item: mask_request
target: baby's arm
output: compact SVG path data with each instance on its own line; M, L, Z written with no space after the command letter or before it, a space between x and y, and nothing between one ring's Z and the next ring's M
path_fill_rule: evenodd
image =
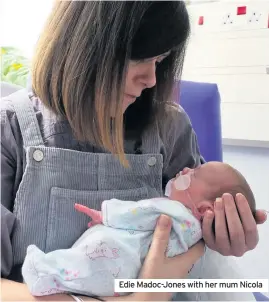
M170 200L166 198L159 198L158 200L154 199L146 199L135 202L136 201L127 201L115 199L107 200L102 203L102 213L103 221L104 225L111 227L122 229L127 229L149 231L154 231L156 224L157 220L161 214L165 214L171 217L174 223L179 222L179 223L185 220L185 213L182 212L184 206L178 202Z
M91 218L91 220L88 224L88 227L91 227L97 224L103 224L112 227L122 229L134 229L138 228L139 222L139 218L141 215L136 216L136 228L132 222L133 218L133 214L137 212L141 207L137 202L131 201L126 201L115 199L111 199L103 202L102 205L102 211L98 211L76 203L74 207L78 211L85 214ZM131 222L132 226L128 225L128 222Z
M180 202L171 200L164 198L160 198L156 199L147 199L136 202L126 201L115 199L107 200L102 203L102 208L103 224L113 228L129 230L130 234L135 233L135 231L149 232L153 232L156 226L157 220L161 214L165 214L172 218L173 225L167 251L167 256L171 257L187 251L190 246L191 246L201 239L201 232L200 223ZM146 247L142 254L146 255L147 253L149 236L145 236L145 243L141 243L141 246Z
M88 223L88 227L91 227L97 224L103 224L102 213L103 212L92 209L80 204L75 204L75 206L74 206L76 210L85 214L91 218L92 220L92 221Z
M87 225L90 227L97 224L103 224L110 227L121 229L136 231L154 231L158 217L162 214L165 214L171 217L173 222L173 229L171 234L182 247L185 252L189 246L191 246L201 238L201 230L199 221L179 202L167 199L168 198L155 198L142 200L137 202L114 199L107 200L102 203L102 211L97 211L76 203L75 208L79 211L89 216L93 220Z

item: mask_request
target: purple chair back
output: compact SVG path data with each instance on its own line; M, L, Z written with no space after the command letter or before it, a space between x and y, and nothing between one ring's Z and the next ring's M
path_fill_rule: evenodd
M178 96L177 101L183 108L189 116L197 136L200 152L206 161L223 161L222 150L221 114L220 111L220 95L216 84L205 83L186 81L177 82L177 94Z

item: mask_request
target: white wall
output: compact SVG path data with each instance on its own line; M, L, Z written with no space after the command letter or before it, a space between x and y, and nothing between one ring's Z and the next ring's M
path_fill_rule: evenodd
M269 0L234 0L232 1L220 1L215 3L194 5L188 6L191 22L191 36L187 51L186 59L183 72L183 79L195 81L217 83L221 94L222 128L224 140L230 139L248 142L269 146L269 53L269 28L268 24L269 14ZM242 15L237 15L237 7L246 7L246 13ZM200 17L204 17L204 23L199 26L198 21Z
M257 208L266 209L269 211L269 149L263 148L255 148L232 146L223 146L223 153L224 161L230 164L240 171L245 176L253 191L256 199ZM249 252L241 258L235 258L245 278L264 278L269 279L269 221L259 227L260 240L256 249ZM268 297L269 293L267 293Z

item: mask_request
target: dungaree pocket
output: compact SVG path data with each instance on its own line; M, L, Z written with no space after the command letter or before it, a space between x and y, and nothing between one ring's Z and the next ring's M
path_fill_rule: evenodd
M58 249L63 249L70 248L74 243L82 234L87 229L87 225L90 220L88 216L78 212L74 209L74 204L79 203L95 209L100 210L102 201L108 199L115 198L123 200L129 200L136 201L148 198L148 191L147 187L142 187L133 189L106 191L83 191L67 189L57 187L53 187L51 190L49 206L49 211L47 229L47 234L45 252L49 252Z

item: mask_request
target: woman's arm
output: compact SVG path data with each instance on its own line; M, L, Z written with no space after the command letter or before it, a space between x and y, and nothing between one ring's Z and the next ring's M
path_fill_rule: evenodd
M10 236L12 232L14 225L15 221L15 217L14 214L9 211L1 204L1 276L5 277L9 275L12 267L13 265L13 258L11 241Z
M166 250L169 239L171 228L171 220L169 217L162 215L158 221L154 234L152 243L150 249L140 273L139 279L175 279L185 278L193 265L204 253L204 246L203 242L199 242L185 253L172 258L166 258ZM59 294L41 297L34 297L30 294L28 289L25 284L18 283L3 279L2 278L1 283L2 301L70 301L74 300L70 296L63 294ZM119 297L102 297L100 298L106 301L167 301L171 299L173 293L134 293L127 296ZM80 297L85 301L96 301L96 299L92 298Z
M37 297L31 295L26 285L25 284L12 281L5 279L1 279L1 297L3 302L6 301L75 301L70 295L64 294L56 294L47 296ZM142 297L148 293L141 293L143 296L132 294L128 296L116 297L99 297L103 300L108 301L147 301ZM76 295L84 301L98 301L97 299Z
M9 102L2 99L1 102L1 276L5 277L9 275L13 265L13 257L10 237L15 223L15 216L12 212L14 203L14 198L22 173L22 162L18 145L17 146L16 138L20 135L13 132L12 123L15 123L14 117L14 113Z
M25 284L12 281L5 279L1 279L1 295L2 301L74 301L74 299L70 296L66 294L58 294L46 296L39 297L35 297L31 295L26 285ZM124 297L104 297L101 299L108 301L132 301L133 296L131 294L130 296ZM84 297L80 297L84 301L97 301L96 299L92 298Z
M75 301L70 295L64 294L56 294L47 296L37 297L31 295L26 285L21 283L16 282L4 279L1 279L1 301L5 302L6 301L47 301ZM100 297L101 300L108 301L157 301L151 293L135 293L127 296L115 297ZM99 301L93 298L83 296L75 295L79 297L84 301Z

